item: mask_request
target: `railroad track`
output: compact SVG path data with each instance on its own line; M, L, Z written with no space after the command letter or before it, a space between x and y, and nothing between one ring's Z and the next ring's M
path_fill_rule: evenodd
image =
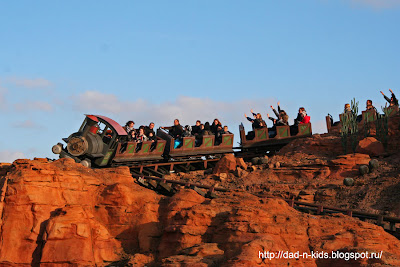
M345 209L313 203L298 201L291 199L283 199L293 208L301 212L316 215L323 215L342 214L375 224L382 227L387 232L400 239L400 230L397 226L400 222L400 218L398 217L385 216L378 214L369 213L350 209ZM174 180L151 176L145 176L140 174L132 173L132 176L137 179L137 182L144 187L154 190L164 195L171 196L177 192L181 186L192 189L204 197L210 198L214 198L218 197L217 192L229 192L229 190L215 185L213 186L209 186L200 184ZM273 198L264 196L255 195L262 198Z

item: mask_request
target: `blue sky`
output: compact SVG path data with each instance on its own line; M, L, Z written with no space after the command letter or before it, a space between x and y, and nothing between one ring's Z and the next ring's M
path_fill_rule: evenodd
M122 124L132 118L138 125L156 121L156 126L172 124L173 118L180 118L183 124L193 124L196 119L212 121L216 116L236 134L240 121L249 129L251 125L243 117L251 108L265 116L272 111L268 108L279 100L292 121L299 106L304 106L311 117L314 132L325 132L324 118L328 112L337 116L342 110L344 104L354 97L360 102L360 109L364 108L366 99L371 98L377 107L385 105L380 90L388 94L391 87L400 97L399 50L400 0L327 0L231 1L1 1L0 7L0 112L3 124L3 133L0 142L0 162L11 161L17 158L52 157L51 146L78 129L86 113L102 114L111 117Z

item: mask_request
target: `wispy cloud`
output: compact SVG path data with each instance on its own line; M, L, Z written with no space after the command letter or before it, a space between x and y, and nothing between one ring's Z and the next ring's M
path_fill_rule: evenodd
M31 120L25 120L23 121L14 123L13 125L12 123L12 127L16 128L31 129L39 129L44 127L40 125Z
M13 77L8 79L9 81L17 86L30 89L47 89L52 86L53 86L53 83L46 79L42 78L33 78L35 79L21 78Z
M47 102L41 101L25 101L27 102L17 103L14 106L14 107L16 111L51 111L53 110L53 106Z
M5 163L5 162L10 163L17 159L24 158L25 158L25 156L23 152L18 151L2 150L4 151L0 151L0 162Z
M120 112L127 111L128 107L113 94L106 94L96 91L87 91L77 96L72 97L76 107L81 110L97 110L103 112L115 114Z
M268 103L275 103L274 99L252 99L230 102L217 101L207 98L200 98L184 96L180 96L173 101L166 101L159 104L155 104L146 100L140 99L133 101L125 101L112 94L106 94L96 91L87 91L77 96L73 97L74 102L74 107L78 110L88 113L100 113L118 117L122 120L127 120L132 119L136 121L141 121L145 122L152 121L157 121L161 123L172 123L175 118L179 118L182 123L194 123L196 119L207 120L212 120L217 117L227 123L231 122L237 122L238 116L242 117L244 112L252 108L256 110L266 109Z

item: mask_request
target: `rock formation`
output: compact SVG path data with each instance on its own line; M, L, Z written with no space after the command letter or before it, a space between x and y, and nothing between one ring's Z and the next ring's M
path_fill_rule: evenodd
M110 264L114 266L254 266L263 262L269 265L328 266L342 261L314 259L281 259L269 260L260 258L259 252L280 250L292 252L331 251L384 251L381 260L361 260L354 264L379 264L400 265L400 242L380 227L343 215L327 216L316 216L298 212L290 207L281 199L261 198L242 191L232 191L224 194L220 193L217 199L206 199L189 189L182 189L172 197L162 196L135 183L126 167L110 169L88 169L70 159L65 159L49 162L45 159L17 160L12 166L0 167L1 179L0 264L11 266L29 265L36 266L72 265L103 266Z

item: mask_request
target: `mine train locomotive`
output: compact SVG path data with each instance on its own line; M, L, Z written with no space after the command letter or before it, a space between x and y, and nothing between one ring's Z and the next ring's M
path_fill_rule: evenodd
M78 131L72 134L67 138L62 139L67 145L64 147L62 143L58 143L52 147L52 152L60 155L60 158L72 158L77 162L79 162L88 167L92 166L107 166L118 144L118 140L128 135L123 128L116 122L111 119L104 116L94 115L86 115L86 117Z
M163 162L167 161L199 159L206 157L219 157L227 153L239 153L245 154L250 152L263 153L279 150L282 147L294 139L312 136L311 123L303 124L299 124L296 134L292 134L289 126L280 126L276 127L276 134L273 138L269 136L268 128L254 129L253 138L248 139L243 124L239 125L240 142L240 146L235 148L233 146L234 134L222 134L222 142L215 144L215 135L203 135L200 143L193 137L183 137L181 146L177 148L174 147L175 140L162 128L157 129L155 142L147 141L139 143L135 141L128 141L127 134L123 127L113 120L107 117L99 115L86 115L85 119L78 131L72 134L67 138L61 139L67 144L58 143L52 147L52 152L59 155L60 158L71 158L87 167L104 167L127 166L135 166L152 162Z

